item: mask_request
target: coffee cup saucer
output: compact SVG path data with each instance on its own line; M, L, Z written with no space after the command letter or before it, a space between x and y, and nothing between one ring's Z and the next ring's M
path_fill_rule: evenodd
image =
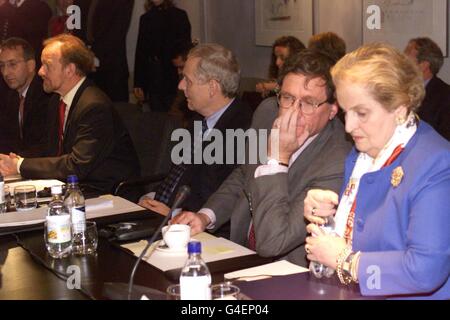
M169 254L175 254L179 255L182 254L186 254L187 256L187 247L182 248L178 249L172 249L167 246L164 241L165 240L160 240L157 245L155 249L156 251Z

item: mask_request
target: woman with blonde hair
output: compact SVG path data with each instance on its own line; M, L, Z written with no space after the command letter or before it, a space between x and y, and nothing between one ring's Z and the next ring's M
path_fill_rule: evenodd
M306 229L313 235L307 238L305 249L309 260L316 261L336 270L337 275L343 284L358 283L362 294L366 296L398 296L406 298L450 299L450 211L450 143L440 136L426 123L418 119L415 113L424 96L424 87L420 72L413 62L397 50L385 44L371 44L362 47L341 59L332 70L338 102L345 113L347 131L356 144L346 161L344 183L339 200L337 194L324 190L310 190L304 203L305 218L312 223ZM319 226L334 215L335 222L334 235L326 234Z

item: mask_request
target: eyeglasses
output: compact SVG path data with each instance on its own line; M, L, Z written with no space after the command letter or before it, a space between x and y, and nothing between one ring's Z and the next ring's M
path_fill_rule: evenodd
M20 62L21 63L26 61L24 60L13 60L4 63L0 63L0 71L2 72L7 68L14 70L16 69Z
M285 109L290 108L295 104L298 99L299 103L299 106L303 114L309 115L310 114L314 113L315 110L324 104L329 102L329 98L324 101L319 103L317 102L302 101L300 98L297 98L289 94L281 92L277 95L278 101L280 107Z

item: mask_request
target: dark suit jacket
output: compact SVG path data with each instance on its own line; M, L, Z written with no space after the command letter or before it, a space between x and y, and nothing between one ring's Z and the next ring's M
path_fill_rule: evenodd
M142 15L140 19L139 31L135 59L135 64L134 87L142 88L146 93L166 95L171 94L175 95L178 81L178 76L176 70L171 63L171 56L172 46L178 41L191 41L191 28L188 17L185 11L175 7L171 7L164 9L157 7L152 7L149 11Z
M53 178L65 180L68 174L76 174L83 183L87 183L106 192L111 192L115 185L122 180L139 176L139 166L138 159L130 138L120 119L107 96L103 92L93 85L91 81L86 80L78 90L71 105L64 133L63 152L62 156L57 157L57 139L53 139L49 149L49 157L41 158L26 158L23 162L21 168L21 175L25 178ZM50 121L52 125L51 135L57 138L57 110L59 102L59 97L54 97L50 103Z
M52 15L52 12L49 6L45 1L37 0L26 0L20 7L16 9L17 19L18 19L22 37L30 43L35 50L37 65L40 66L40 58L43 45L43 41L47 38L48 30L48 23Z
M430 81L426 87L426 96L418 112L420 118L431 125L437 132L450 141L450 86L435 75Z
M215 231L231 219L230 240L245 246L252 218L255 227L256 243L256 249L259 255L267 257L286 257L289 261L304 266L308 266L305 257L304 244L306 236L306 228L303 216L303 202L308 190L313 189L327 189L339 192L342 184L345 158L351 148L351 144L345 139L345 130L339 119L333 119L298 157L290 167L288 173L280 173L273 175L262 176L255 179L254 174L258 165L249 164L241 165L231 173L221 186L208 200L204 207L213 210L216 216ZM257 109L253 118L252 128L258 129L270 129L278 113L277 99L273 97L265 100Z
M15 8L7 0L0 8L0 43L7 39L11 37L23 37L23 32L20 27L20 22L16 15L17 13Z
M224 148L223 155L223 164L213 164L209 165L204 163L196 165L196 164L187 165L186 170L172 195L172 198L169 204L173 203L178 188L183 185L187 185L191 187L191 194L185 202L182 208L195 212L202 208L203 205L212 193L216 191L220 185L237 166L236 164L226 164L226 151ZM250 107L243 103L237 98L236 98L226 111L222 115L216 124L214 128L220 131L225 138L226 129L246 129L250 126L252 114ZM203 150L209 145L215 141L203 143ZM201 117L196 117L195 121L201 121ZM193 132L192 126L188 131ZM236 146L234 149L236 156ZM226 145L224 138L224 147Z
M20 136L20 128L18 118L20 101L18 92L16 90L8 89L6 95L6 103L2 110L0 130L0 152L5 153L14 152L19 154L24 157L36 157L43 156L47 153L49 124L47 120L48 114L48 106L51 95L44 92L41 79L37 74L33 79L28 89L24 103L23 135L22 140Z
M90 46L100 62L100 66L91 76L97 86L105 92L112 101L128 101L129 96L128 83L129 72L128 69L126 47L126 38L131 19L134 4L134 0L99 0L95 9L93 21L92 25L88 25L88 16L92 0L78 0L73 3L79 5L81 10L81 15L82 28L73 32ZM87 35L88 28L92 30L94 40L91 44L88 40Z

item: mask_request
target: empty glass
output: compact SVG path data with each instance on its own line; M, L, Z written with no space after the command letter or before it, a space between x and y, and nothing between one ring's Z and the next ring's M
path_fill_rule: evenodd
M72 252L77 255L84 255L97 253L96 252L98 244L98 234L97 230L96 223L92 221L86 221L86 227L84 231L73 234L72 239Z
M234 285L229 282L223 282L225 283L216 284L211 286L211 296L213 300L239 300L240 288Z
M0 199L0 213L4 213L10 211L11 199L9 186L5 185L4 188L4 199Z
M24 186L19 186L14 188L14 194L15 206L17 211L28 211L36 208L37 206L37 199L36 188L32 185L22 185Z

